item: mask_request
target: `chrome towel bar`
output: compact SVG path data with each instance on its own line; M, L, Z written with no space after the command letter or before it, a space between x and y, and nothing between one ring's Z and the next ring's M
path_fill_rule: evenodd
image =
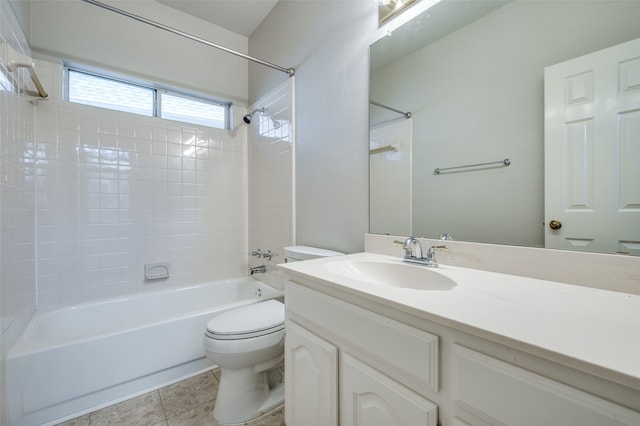
M434 174L439 175L443 171L447 171L449 170L460 169L478 167L494 165L499 165L508 166L511 164L511 160L507 158L501 161L481 163L467 165L450 167L444 168L437 168L434 170Z

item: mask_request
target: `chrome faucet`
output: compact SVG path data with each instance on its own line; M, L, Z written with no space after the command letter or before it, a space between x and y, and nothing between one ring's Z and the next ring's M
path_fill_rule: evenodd
M264 265L259 265L261 266L251 267L250 268L250 275L252 275L256 273L266 273L266 266Z
M405 251L405 255L403 259L404 262L417 264L429 267L437 267L438 265L435 255L436 246L430 246L427 251L425 256L422 255L422 248L419 240L414 237L408 237L403 244L403 248Z
M405 258L422 258L422 248L420 243L416 237L410 237L405 240L403 244L403 248L405 251Z

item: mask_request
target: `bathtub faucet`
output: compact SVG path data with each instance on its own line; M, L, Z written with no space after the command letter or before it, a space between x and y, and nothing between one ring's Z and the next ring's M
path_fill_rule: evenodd
M264 265L259 265L261 266L254 267L250 267L250 274L252 275L255 273L266 273L266 266Z

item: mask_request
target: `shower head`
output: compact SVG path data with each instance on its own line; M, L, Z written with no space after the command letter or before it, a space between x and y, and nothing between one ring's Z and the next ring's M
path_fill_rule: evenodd
M260 109L255 109L255 110L248 114L243 117L243 121L247 124L250 124L251 122L252 117L258 112L264 112L264 108L258 108Z

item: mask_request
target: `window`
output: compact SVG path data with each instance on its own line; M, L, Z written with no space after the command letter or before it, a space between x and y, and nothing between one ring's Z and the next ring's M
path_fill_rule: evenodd
M131 84L99 76L76 71L70 69L68 72L68 101L110 109L150 116L154 116L154 90L146 87Z
M226 124L228 107L224 107L218 104L188 97L174 93L160 92L160 100L159 104L160 116L167 119L180 121L223 129L228 127Z
M68 68L67 73L67 100L73 102L121 111L162 118L223 129L229 128L230 104L209 99L190 96L168 90L160 89L115 79L108 77Z

